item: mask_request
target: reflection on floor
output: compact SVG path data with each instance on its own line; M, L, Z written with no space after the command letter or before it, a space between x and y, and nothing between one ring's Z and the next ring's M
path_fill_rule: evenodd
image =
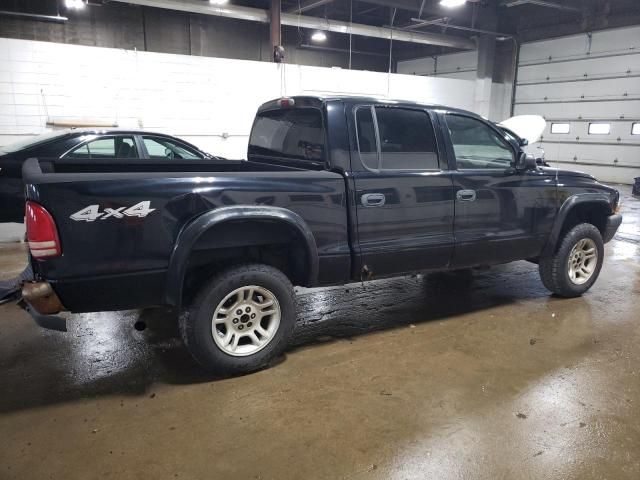
M155 310L70 315L68 334L41 330L15 305L0 305L0 479L54 478L234 478L251 479L318 478L523 479L527 478L640 479L640 317L638 306L640 291L640 202L625 195L625 223L614 241L607 246L607 260L597 285L582 298L568 300L551 297L541 284L534 264L520 262L468 275L440 274L395 279L298 294L299 320L294 347L272 368L249 376L227 379L212 378L195 365L177 337L174 312ZM0 246L0 270L6 275L20 271L24 262L23 246ZM142 332L132 326L141 319L148 327Z

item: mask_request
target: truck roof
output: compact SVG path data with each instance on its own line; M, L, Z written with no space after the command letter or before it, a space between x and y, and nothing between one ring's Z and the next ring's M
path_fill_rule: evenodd
M453 107L446 106L439 104L424 103L408 100L361 96L343 95L299 95L274 99L264 103L259 107L258 112L280 108L287 108L279 103L284 98L293 99L296 105L313 107L314 106L318 107L330 101L340 101L344 103L352 105L365 104L397 105L410 106L433 109L443 109L449 111L463 113L480 118L480 116L473 112Z

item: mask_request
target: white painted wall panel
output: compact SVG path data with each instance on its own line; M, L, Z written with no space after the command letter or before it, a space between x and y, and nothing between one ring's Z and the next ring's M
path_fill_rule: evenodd
M623 117L631 119L640 117L640 100L628 100L617 102L577 103L572 104L560 103L520 104L516 104L514 111L516 115L529 114L541 115L548 119L559 118L571 118L575 119L580 118L618 118Z
M474 105L470 110L475 111L486 116L495 121L500 121L508 117L511 109L511 84L497 83L492 83L489 97L489 92L481 90L486 86L482 81L478 83L477 74L478 54L476 50L438 56L437 58L429 57L398 62L398 72L413 75L432 76L444 78L471 81L475 83L476 101Z
M435 72L435 61L434 57L426 57L422 58L412 59L398 62L397 66L397 70L399 74L420 75L433 75Z
M476 70L471 70L473 71L468 71L454 72L439 74L435 76L442 78L459 79L464 80L475 81L477 76Z
M579 36L551 39L522 45L520 51L519 62L523 64L531 62L537 62L550 59L548 57L557 58L563 58L571 56L584 54L588 45L588 39L583 35Z
M534 85L522 85L518 87L517 97L519 102L545 100L543 99L556 100L601 99L627 97L636 98L640 98L640 78L620 78L613 80L597 80L580 82L560 83L554 83Z
M62 119L90 119L116 123L126 127L138 127L170 133L187 139L204 149L229 158L245 157L246 143L256 109L263 102L284 95L327 93L384 96L411 100L446 104L472 110L474 103L474 83L462 80L401 75L293 65L279 65L263 62L142 52L0 38L0 144L6 144L18 138L44 132L47 118ZM223 132L231 137L222 139Z
M550 68L549 64L542 64L526 66L520 65L518 72L518 82L522 83L533 82L540 82L562 80L582 79L587 78L595 78L604 76L621 75L640 75L640 50L632 55L615 56L596 58L587 58L583 60L571 62L557 63Z
M598 144L589 145L588 142L572 143L550 143L544 140L539 144L544 150L550 161L554 160L567 161L578 161L613 166L617 164L632 167L640 167L640 159L636 154L639 143L635 146L604 145Z
M398 73L416 75L432 75L443 76L458 75L453 78L459 78L460 73L468 73L467 78L475 79L475 72L477 69L477 51L469 51L437 56L438 57L428 57L403 61L399 61L397 67Z
M586 34L541 41L522 45L520 54L514 114L536 114L544 116L549 122L540 143L545 150L547 159L552 165L556 160L559 166L570 166L596 175L603 181L630 183L640 174L640 137L631 135L632 122L640 120L640 27L627 28L594 32L590 37ZM610 120L611 129L608 135L589 135L588 130L589 122ZM570 134L559 135L549 133L552 120L570 124Z
M477 51L467 51L458 53L439 56L437 60L437 68L438 72L454 72L460 70L477 70Z
M640 146L640 135L631 135L631 122L618 120L616 121L602 121L598 119L587 119L580 121L560 122L570 124L570 130L568 134L559 134L551 133L551 127L552 121L548 122L543 135L543 140L554 141L575 141L577 137L583 141L587 141L606 142L612 144L616 142L627 143L638 143ZM598 120L597 124L601 122L610 124L610 135L589 135L588 130L589 122Z
M523 64L547 60L550 58L558 60L567 59L574 57L584 56L588 52L592 55L617 52L627 52L640 49L640 26L593 32L590 43L589 36L585 34L563 37L528 43L523 45L520 52L520 63Z

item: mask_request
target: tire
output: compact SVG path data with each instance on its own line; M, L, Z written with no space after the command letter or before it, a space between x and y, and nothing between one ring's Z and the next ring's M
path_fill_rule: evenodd
M567 232L560 242L559 246L554 254L540 256L539 271L544 286L554 294L564 297L577 297L586 292L595 282L600 272L604 257L604 244L600 232L593 224L583 223L577 225ZM584 266L584 270L580 268L572 267L571 264ZM591 250L596 254L595 258L589 257Z
M289 280L281 271L265 264L247 264L226 269L209 280L201 289L187 308L180 314L180 331L185 345L196 361L206 369L218 374L233 375L248 373L264 368L284 351L292 335L295 324L296 312L293 287ZM214 314L218 322L214 323Z

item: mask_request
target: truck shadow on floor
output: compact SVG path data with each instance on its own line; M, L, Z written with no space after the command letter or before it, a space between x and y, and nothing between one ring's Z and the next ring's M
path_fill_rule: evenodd
M21 319L14 322L22 322L20 327L0 335L0 383L7 387L0 399L0 412L4 412L112 394L144 395L154 383L187 384L219 380L195 364L179 338L176 322L177 313L160 309L149 309L141 311L111 312L71 315L68 333L43 331ZM541 285L535 266L524 262L479 272L419 275L326 289L306 290L297 296L298 308L298 322L289 353L301 347L310 348L315 343L347 338L354 339L364 334L419 323L445 319L455 322L455 317L535 298L546 298L550 295ZM147 327L137 332L132 326L137 323L138 328Z

